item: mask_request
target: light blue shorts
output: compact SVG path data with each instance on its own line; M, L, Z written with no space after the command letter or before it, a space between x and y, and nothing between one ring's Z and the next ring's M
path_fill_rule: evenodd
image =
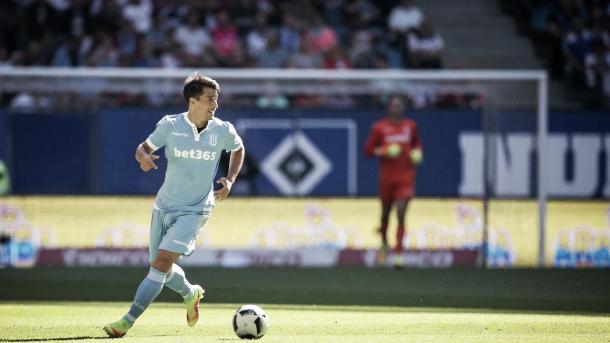
M154 209L152 215L150 231L149 252L149 259L151 263L156 258L159 249L182 254L188 256L194 252L196 240L204 225L210 217L212 213L200 213L177 211L167 211Z

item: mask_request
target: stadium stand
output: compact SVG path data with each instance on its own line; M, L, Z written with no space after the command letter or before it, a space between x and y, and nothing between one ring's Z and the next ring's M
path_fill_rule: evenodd
M410 42L422 41L419 30L425 16L411 1L298 1L250 0L228 1L92 0L35 0L31 1L3 1L0 5L0 63L3 67L16 66L159 67L251 67L384 68L427 67L427 63L411 63L407 36L411 36ZM434 43L437 50L442 51L442 44ZM433 39L439 40L436 32Z
M223 68L413 69L462 68L503 69L536 69L546 67L554 81L550 85L552 106L561 108L570 99L591 107L605 107L610 97L609 6L607 0L536 0L500 1L468 0L457 3L451 0L430 0L417 2L410 0L373 1L369 0L303 0L293 1L271 0L198 1L154 0L11 0L0 2L0 69L15 66L101 67ZM12 103L28 105L31 99L14 94L4 94L1 101L4 106ZM525 97L523 87L516 85L504 93L515 95L510 103ZM119 105L141 101L121 97ZM514 28L532 41L533 45L515 33ZM514 18L514 24L502 12Z
M0 66L6 68L14 66L96 67L227 68L287 68L374 69L439 68L443 65L442 58L444 43L439 32L433 29L431 20L410 0L378 2L366 0L304 1L252 0L218 1L102 0L36 0L32 1L3 1L0 5ZM49 102L51 107L80 106L70 95L46 101L42 95L25 94L3 94L1 102L14 110L43 107ZM100 101L96 99L96 104L125 105L142 103L141 97L123 95ZM298 107L317 106L317 101L301 97L291 104ZM346 99L333 103L339 106L350 106L354 101ZM270 106L264 101L246 101L246 105Z
M523 0L515 1L501 0L502 10L512 16L520 33L530 38L538 56L543 60L551 78L563 82L573 96L586 105L592 107L607 106L610 92L610 3L606 0Z

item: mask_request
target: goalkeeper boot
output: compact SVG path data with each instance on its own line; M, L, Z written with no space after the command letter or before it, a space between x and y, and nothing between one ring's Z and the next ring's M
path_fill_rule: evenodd
M404 257L402 253L395 253L393 263L393 267L396 269L402 269L404 265Z
M112 338L116 338L123 337L131 327L131 325L127 320L123 319L120 320L109 324L108 324L103 327L103 329L107 334L108 336Z
M382 245L378 251L377 252L377 264L380 265L385 265L388 257L388 254L390 250L388 244L382 244Z
M199 318L199 307L200 301L203 297L206 291L199 285L193 285L193 295L186 299L184 302L187 308L187 323L190 327L194 326L197 322Z

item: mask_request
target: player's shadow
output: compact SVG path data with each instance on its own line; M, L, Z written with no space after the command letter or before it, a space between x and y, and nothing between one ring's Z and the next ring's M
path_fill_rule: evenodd
M4 339L0 338L0 342L35 342L58 341L69 341L74 340L97 339L110 339L110 337L94 336L79 336L75 337L66 337L44 338L35 338L13 339Z

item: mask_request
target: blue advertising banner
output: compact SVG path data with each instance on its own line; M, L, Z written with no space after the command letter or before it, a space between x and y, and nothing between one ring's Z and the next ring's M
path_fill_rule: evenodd
M159 160L159 171L142 173L134 159L135 147L153 131L158 120L165 114L177 113L184 109L104 109L93 115L48 113L42 114L10 114L4 129L12 135L4 135L14 177L14 192L18 194L47 193L70 194L154 194L163 182L164 159ZM247 168L258 171L243 178L253 185L240 194L313 196L348 195L376 195L378 185L378 160L364 156L364 145L372 123L384 116L384 109L335 110L266 110L221 108L217 113L220 118L231 121L243 137L248 155ZM417 170L416 194L423 196L448 197L462 196L477 197L483 194L483 166L485 149L493 149L494 188L493 193L496 197L530 198L536 195L536 119L534 114L521 112L495 113L492 122L493 133L487 147L482 130L483 116L481 112L465 110L416 110L406 114L417 122L424 149L424 162ZM550 115L547 157L548 171L546 180L550 196L565 198L610 198L610 116L604 113L578 112L555 112ZM46 166L44 177L39 175L40 165Z
M123 109L117 110L102 111L99 115L100 140L99 145L100 152L99 193L104 194L153 194L157 192L163 181L166 164L165 158L157 159L158 170L153 170L147 173L142 172L134 158L136 147L147 138L149 134L153 132L158 121L165 114L173 112L164 112L156 113L151 111ZM163 156L164 148L154 154Z
M94 132L95 124L94 117L85 114L43 113L30 114L26 113L15 113L8 116L8 128L11 132L10 139L10 156L9 160L14 193L39 194L83 194L90 193L92 189L94 163L96 154L95 146L92 142L95 137Z

